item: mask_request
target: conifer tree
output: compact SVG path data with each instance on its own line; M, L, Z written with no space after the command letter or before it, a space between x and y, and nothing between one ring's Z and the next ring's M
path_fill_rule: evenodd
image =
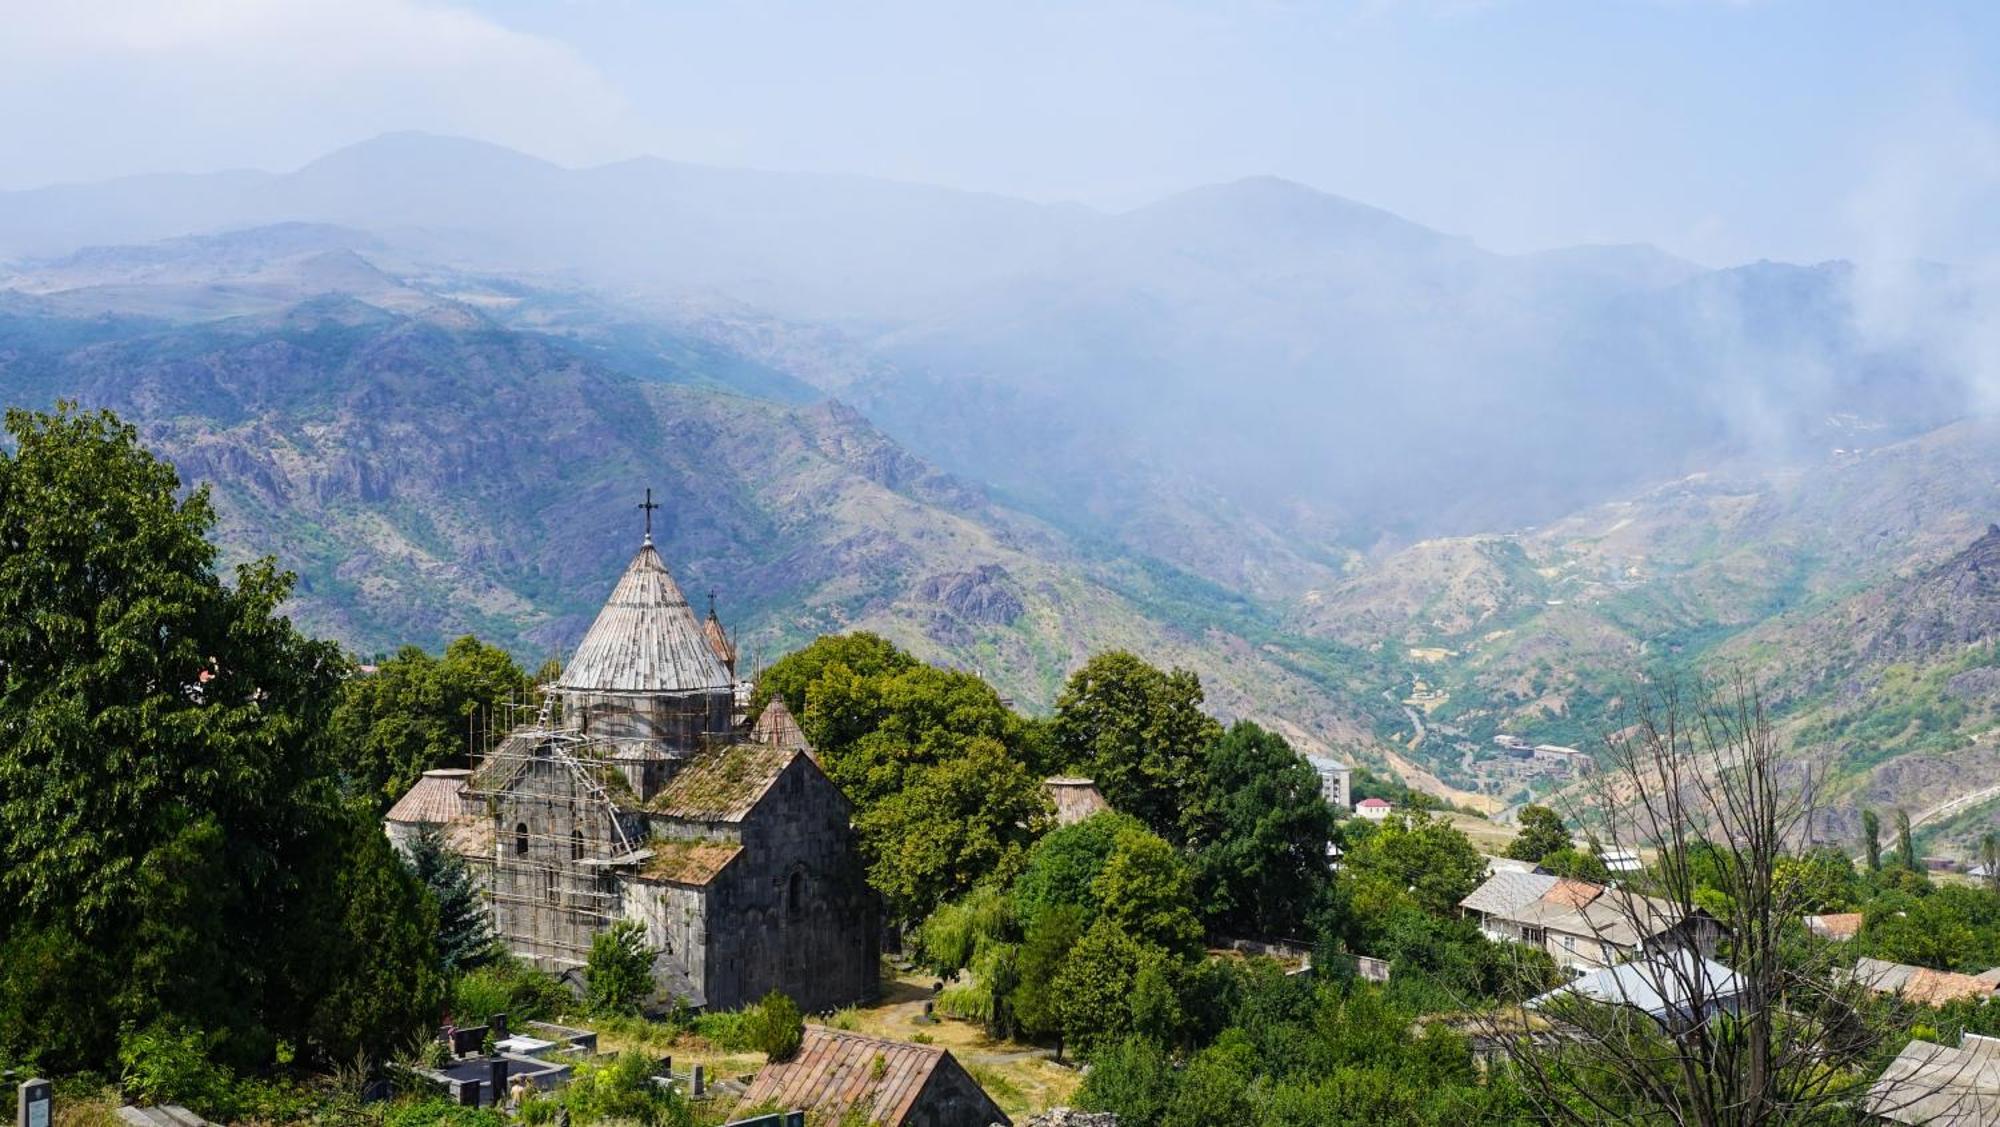
M497 955L497 944L483 898L465 862L447 848L441 834L429 828L412 840L407 860L414 875L427 890L435 904L438 918L437 944L440 970L447 975L489 963Z

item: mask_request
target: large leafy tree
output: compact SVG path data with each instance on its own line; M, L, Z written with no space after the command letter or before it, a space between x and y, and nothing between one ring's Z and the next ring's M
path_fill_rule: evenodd
M1141 829L1120 834L1114 850L1090 888L1100 905L1101 915L1135 939L1180 955L1198 954L1202 930L1194 908L1194 885L1191 870L1179 851L1159 836Z
M1352 831L1360 838L1349 846L1344 874L1352 884L1355 909L1365 912L1385 910L1405 895L1426 912L1445 917L1456 915L1458 903L1480 885L1485 876L1485 862L1466 836L1448 821L1420 812L1396 812L1371 831L1356 826Z
M299 937L336 931L353 916L339 875L351 851L328 846L380 831L340 806L322 741L346 665L335 646L302 637L278 611L292 580L267 560L242 566L224 583L207 535L215 519L206 489L184 491L172 467L142 449L135 431L110 415L63 407L53 414L7 413L13 453L0 452L0 900L0 1049L56 1067L102 1067L113 1058L117 1028L168 1021L211 1031L217 1051L239 1062L265 1059L278 1036L316 1045L312 1012L345 962L322 959ZM380 965L421 1006L431 989L397 960L401 952L379 933L356 935L358 949L381 937ZM375 1012L353 1030L373 1042L402 1037L404 1016ZM406 904L415 884L395 865L401 888L381 899Z
M1222 733L1219 723L1202 711L1203 693L1198 676L1187 670L1162 671L1128 652L1114 651L1095 656L1070 678L1058 698L1052 733L1057 758L1066 768L1089 773L1112 807L1139 818L1157 833L1178 843L1182 838L1181 814L1197 785L1203 751Z
M1204 914L1217 927L1270 936L1302 934L1306 920L1330 880L1326 846L1333 832L1334 814L1323 799L1318 775L1279 735L1247 721L1237 723L1203 755L1202 769L1183 819L1194 860L1198 898Z
M331 716L335 753L350 791L379 809L385 809L427 770L447 765L466 765L480 732L496 725L495 706L529 691L527 678L508 652L467 635L452 642L438 658L415 646L405 647L370 674L349 679Z
M1018 873L1029 846L1046 825L1052 811L1040 782L995 739L975 739L963 753L913 773L905 787L860 813L856 823L869 864L870 882L885 898L893 916L910 921L921 919L946 899L992 877L1004 882Z
M1506 851L1507 857L1518 860L1540 862L1552 853L1573 848L1570 831L1560 815L1550 807L1534 804L1522 806L1517 818L1518 832Z
M1095 920L1100 904L1091 887L1117 849L1120 839L1134 833L1148 832L1135 818L1112 812L1100 812L1078 822L1052 830L1036 842L1010 892L1014 916L1026 925L1054 907L1069 906L1081 913L1084 927Z

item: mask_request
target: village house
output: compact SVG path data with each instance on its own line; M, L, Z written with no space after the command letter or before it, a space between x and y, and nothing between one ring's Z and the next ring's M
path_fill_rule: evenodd
M1356 803L1353 808L1355 815L1364 819L1377 822L1384 821L1394 809L1393 804L1379 798L1369 798Z
M1488 936L1544 948L1559 966L1578 974L1623 962L1639 954L1685 948L1712 957L1721 937L1721 925L1702 910L1683 911L1670 902L1588 882L1535 873L1497 872L1460 903L1461 910L1476 921Z
M877 990L879 910L856 848L849 801L823 772L783 701L773 701L751 725L741 715L749 693L734 677L735 648L713 613L698 621L648 535L544 701L521 716L470 772L429 773L399 801L384 824L393 841L435 825L475 870L489 898L495 932L512 953L556 974L572 973L585 964L593 939L617 920L639 921L655 954L653 1004L734 1009L779 989L810 1013L867 999Z
M1011 1120L948 1051L939 1047L888 1040L808 1025L799 1051L790 1060L769 1062L754 1076L740 1106L805 1110L810 1122L831 1124L857 1122L884 1127L986 1127L1011 1124Z

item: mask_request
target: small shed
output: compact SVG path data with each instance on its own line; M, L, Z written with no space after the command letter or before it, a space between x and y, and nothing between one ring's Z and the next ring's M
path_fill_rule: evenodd
M815 1121L840 1122L851 1113L879 1127L988 1127L995 1124L1011 1126L1011 1120L950 1053L942 1048L887 1040L808 1025L799 1051L788 1061L767 1063L756 1075L743 1098L744 1106L770 1105L805 1110Z

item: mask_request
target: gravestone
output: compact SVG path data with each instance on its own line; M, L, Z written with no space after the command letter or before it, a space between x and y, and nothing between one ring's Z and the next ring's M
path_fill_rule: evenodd
M704 1066L697 1064L692 1069L691 1095L695 1098L702 1098L705 1093L705 1073Z
M52 1120L52 1083L46 1079L34 1078L20 1083L18 1087L17 1106L17 1127L50 1127Z
M490 1087L496 1107L506 1097L509 1061L504 1057L498 1057L489 1063Z
M475 1079L460 1084L458 1091L460 1105L471 1107L480 1107L481 1083Z

